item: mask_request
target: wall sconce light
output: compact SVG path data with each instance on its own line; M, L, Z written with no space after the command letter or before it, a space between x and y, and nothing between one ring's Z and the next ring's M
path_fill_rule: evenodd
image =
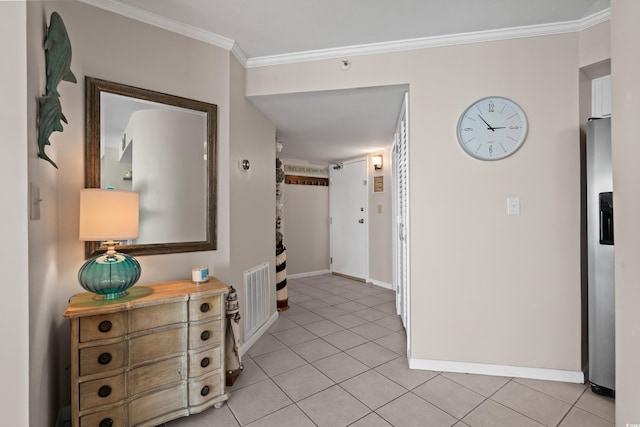
M382 169L382 155L376 155L371 158L372 162L373 165L375 170L379 170Z

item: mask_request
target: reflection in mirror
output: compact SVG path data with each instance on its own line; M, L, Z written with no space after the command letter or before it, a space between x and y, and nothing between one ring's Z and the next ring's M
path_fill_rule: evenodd
M140 196L140 232L137 240L122 242L118 250L139 255L216 249L215 230L215 157L216 105L86 77L87 107L86 187L112 188L137 192ZM87 242L86 257L102 251L98 242Z

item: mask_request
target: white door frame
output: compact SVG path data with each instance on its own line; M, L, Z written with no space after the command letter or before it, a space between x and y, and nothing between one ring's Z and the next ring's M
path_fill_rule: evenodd
M339 163L342 165L346 165L362 161L364 163L366 172L363 178L367 185L363 185L365 197L364 225L365 227L365 240L364 244L365 248L365 257L364 261L365 277L362 278L368 283L370 282L369 267L369 190L368 192L369 182L367 158L366 156L352 159ZM332 192L331 171L330 172L330 181L329 190L330 194L329 201L330 223L330 250L331 248L331 244L333 229L331 225L334 213L334 207L332 204L331 190ZM330 270L333 274L333 263L330 263ZM334 255L330 253L330 258Z
M404 320L407 338L407 357L410 357L411 341L410 336L411 322L410 309L411 305L410 266L410 239L411 235L410 230L409 190L410 186L409 177L409 154L410 150L409 135L409 112L408 93L405 93L404 101L398 119L398 123L396 129L396 136L392 152L393 159L392 178L393 183L392 187L393 191L393 211L394 215L393 224L393 287L396 291L396 298L402 298L401 304L405 304L402 308L397 303L398 314L404 314ZM397 157L396 150L404 120L406 152L406 173L405 178L407 199L405 209L406 214L403 223L404 246L406 244L406 259L404 259L404 270L406 274L404 286L404 290L400 288L402 285L400 276L399 257L400 245L402 245L400 228L402 222L399 216L398 195L399 181L397 169ZM404 291L402 297L399 294Z

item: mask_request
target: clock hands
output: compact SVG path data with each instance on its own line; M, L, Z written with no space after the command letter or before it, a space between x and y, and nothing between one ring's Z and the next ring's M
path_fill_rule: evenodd
M496 129L503 129L506 127L493 127L490 125L488 123L482 116L478 114L478 117L489 127L486 129L493 131L491 132L495 132Z
M488 130L495 131L495 129L489 125L487 121L485 120L484 119L481 115L478 114L478 117L488 126Z

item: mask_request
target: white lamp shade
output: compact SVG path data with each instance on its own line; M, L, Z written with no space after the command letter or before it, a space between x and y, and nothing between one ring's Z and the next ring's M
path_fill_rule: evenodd
M139 194L132 192L104 189L83 189L80 193L79 239L85 241L127 240L138 238L139 214Z

